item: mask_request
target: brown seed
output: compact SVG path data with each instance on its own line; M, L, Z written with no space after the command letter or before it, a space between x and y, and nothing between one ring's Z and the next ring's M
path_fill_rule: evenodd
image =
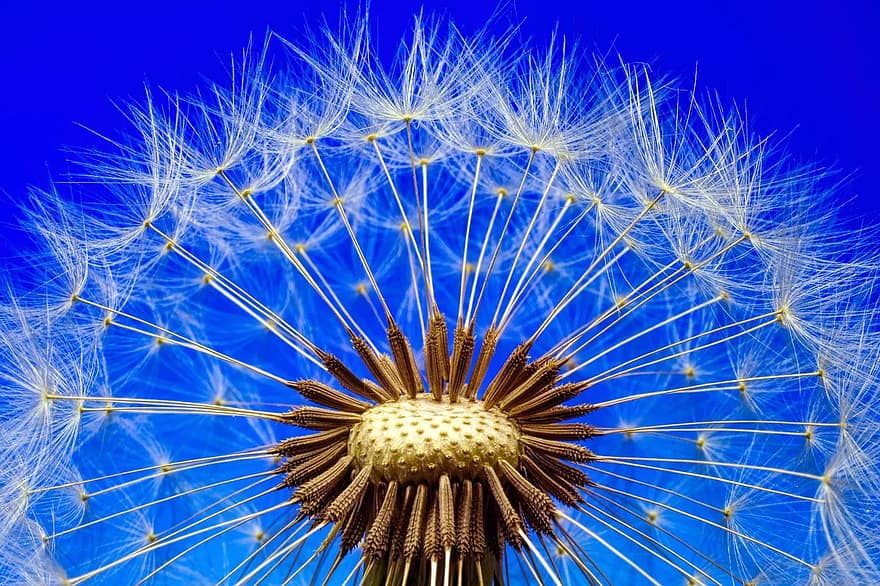
M536 487L519 473L516 469L505 461L500 461L499 470L506 481L519 495L521 505L526 512L527 519L532 527L539 532L548 534L553 532L553 525L552 521L555 508L552 501L543 491Z
M537 466L541 467L547 474L554 478L563 480L579 488L588 486L592 483L588 475L582 471L567 464L552 456L538 450L527 449L525 453L530 456Z
M568 383L550 388L528 399L511 406L509 410L509 414L514 417L527 416L548 410L564 402L577 396L590 385L585 382L580 382L576 383Z
M424 484L419 484L417 488L404 544L403 552L405 559L413 559L418 555L422 538L422 531L426 521L426 514L428 495L428 487Z
M581 423L569 423L565 424L522 424L520 428L522 433L541 438L562 441L578 441L587 439L593 436L594 430L593 426Z
M437 497L434 495L429 511L425 528L423 551L425 559L440 559L443 552L440 540L439 505Z
M521 461L533 482L541 489L557 498L564 504L570 506L574 506L584 501L578 492L579 487L571 484L561 477L555 476L551 476L528 455L522 455Z
M349 430L344 427L339 427L314 434L289 438L271 450L274 453L285 456L291 456L297 453L323 448L348 438Z
M472 533L473 505L473 483L466 478L462 483L458 501L457 514L457 523L456 544L457 548L461 555L465 555L472 552Z
M340 427L350 427L360 422L361 418L359 415L346 413L314 407L300 407L282 415L282 420L286 423L309 429L322 430L329 430Z
M451 400L454 396L457 399L463 388L464 383L471 364L475 347L475 337L472 329L465 330L462 326L458 326L454 332L453 341L453 352L449 367L449 381L447 386L447 390Z
M498 336L498 331L491 327L485 334L475 367L468 383L468 389L467 394L469 399L474 399L480 387L488 369L496 348Z
M282 466L277 470L280 472L288 472L296 468L305 462L322 456L330 452L338 453L341 447L344 453L346 446L346 441L338 441L332 444L306 451L299 451L289 456Z
M510 386L512 381L518 377L528 361L528 354L531 349L531 341L526 341L518 346L510 353L496 376L490 383L483 397L484 402L489 409L496 404ZM483 343L485 349L490 334L493 334L492 349L494 354L494 346L497 341L497 332L490 329ZM480 359L483 357L483 349L481 349Z
M374 513L375 490L372 484L368 483L365 491L361 495L359 500L355 505L351 514L345 518L340 541L340 546L341 552L346 553L358 545L369 524L369 521Z
M562 363L556 360L548 359L542 361L541 365L528 377L524 380L515 388L508 392L499 392L499 402L502 408L506 410L515 405L523 399L543 393L550 388L557 379Z
M484 470L488 486L499 512L499 519L503 532L504 540L515 547L521 546L521 538L519 534L523 529L523 524L521 518L516 512L509 499L493 467L485 466Z
M435 400L441 400L443 392L443 383L448 377L449 366L448 343L445 321L442 315L436 313L431 318L425 340L424 354L425 358L425 367L429 389Z
M291 487L298 486L311 479L317 476L332 466L341 456L345 454L346 448L345 444L340 444L333 449L321 451L313 452L314 456L307 459L301 463L295 461L292 465L290 460L282 466L281 470L286 473L285 484Z
M562 459L580 463L588 462L594 460L595 456L585 447L566 442L545 439L525 434L520 437L520 441L527 446L537 451L545 453L547 455Z
M554 406L542 411L537 411L524 416L517 417L519 420L534 423L547 423L558 422L576 418L593 412L597 407L589 404L582 404L573 406Z
M322 516L323 520L338 523L352 514L354 508L361 500L367 488L371 469L369 465L359 471L351 482L333 501Z
M482 558L486 551L487 545L485 526L486 512L484 496L485 490L482 482L475 482L474 487L473 504L471 518L473 522L471 535L472 551L478 559Z
M363 548L364 554L371 559L381 559L387 550L389 542L391 523L393 517L394 509L397 505L397 495L398 483L393 481L388 484L381 507L375 517L364 541Z
M333 466L318 476L299 486L294 493L294 497L302 502L300 510L301 514L309 516L316 512L339 490L339 486L350 474L351 458L346 456L341 459Z
M396 381L388 376L385 370L381 365L379 359L364 339L353 335L351 339L352 346L361 359L363 363L371 374L381 386L376 387L382 395L382 401L392 401L397 399L399 393L395 389L397 388Z
M511 389L518 387L536 372L545 366L548 362L552 360L552 357L545 355L535 360L527 362L524 367L520 370L518 375L513 378L509 381Z
M438 488L439 520L440 540L444 551L452 550L455 540L455 514L453 496L450 481L448 475L443 475L440 479Z
M376 393L374 389L367 387L364 382L336 357L330 354L322 353L320 357L327 372L333 376L342 387L359 396L374 402L380 402L384 400L384 395L380 393Z
M405 387L392 358L387 354L382 354L378 355L379 366L383 373L384 379L388 381L387 393L392 394L395 401L405 394Z
M438 349L438 355L440 359L440 369L444 380L448 382L450 369L450 360L448 342L449 338L447 325L445 317L440 313L439 309L435 306L434 311L434 315L431 321L438 333L437 338L443 342Z
M397 370L404 388L411 399L419 393L423 391L423 385L410 343L394 321L389 319L389 325L387 329L387 336Z
M401 505L395 508L395 512L392 521L392 536L390 541L389 554L390 559L395 560L401 558L407 531L407 521L410 517L412 513L412 507L416 490L418 490L412 485L406 485Z
M361 413L370 407L370 404L356 399L345 394L327 385L314 380L303 380L288 383L288 385L297 390L304 398L329 408L352 413Z

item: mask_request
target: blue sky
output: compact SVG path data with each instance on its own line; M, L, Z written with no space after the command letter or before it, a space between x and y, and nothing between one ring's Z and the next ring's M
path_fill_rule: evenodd
M832 165L849 177L842 190L844 199L855 198L843 214L853 219L867 214L873 224L880 218L879 120L876 104L880 104L880 43L876 36L880 16L869 0L822 3L748 0L731 3L705 1L665 2L583 2L572 8L545 0L520 0L503 3L497 23L521 22L523 38L546 39L555 25L568 38L580 38L582 48L618 52L628 61L651 61L659 72L677 75L688 85L696 69L699 87L717 90L724 101L745 104L755 132L789 134L789 149L796 158ZM78 124L112 135L123 123L112 101L142 98L144 83L184 92L193 91L204 78L223 79L223 58L245 46L251 33L260 39L268 27L292 38L307 23L338 20L341 2L302 3L255 0L234 3L162 0L145 3L83 1L41 4L18 0L6 0L0 14L5 25L0 38L4 84L0 96L0 149L2 164L0 192L15 201L29 184L46 187L50 175L58 181L69 168L64 147L88 147L99 142ZM426 11L450 15L465 31L479 27L496 9L495 4L470 1L424 3ZM391 0L371 2L371 19L390 49L411 18Z

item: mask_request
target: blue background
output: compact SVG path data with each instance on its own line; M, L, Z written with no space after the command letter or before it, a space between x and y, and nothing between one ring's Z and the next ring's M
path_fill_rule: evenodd
M880 166L876 163L880 154L880 69L878 65L880 16L870 1L816 3L790 1L686 2L582 2L569 8L558 2L523 0L497 5L470 1L426 3L426 11L450 15L466 32L476 29L496 10L503 15L496 20L498 28L520 21L523 39L546 40L555 25L568 38L580 38L582 48L618 52L628 61L650 61L658 72L677 76L689 87L696 70L699 87L717 90L724 101L745 105L754 130L763 135L791 133L788 147L794 157L836 167L845 180L841 198L853 200L843 213L850 222L876 224L880 218ZM144 83L185 93L195 90L204 78L223 80L228 54L239 53L252 32L259 42L268 27L292 39L308 23L319 23L322 16L335 25L341 11L341 2L308 3L253 0L232 3L191 1L41 3L5 0L0 11L0 51L3 83L0 92L0 198L3 202L2 231L15 221L10 207L25 194L25 185L47 186L49 176L61 181L69 167L64 147L99 146L101 142L75 122L111 136L124 124L112 101L142 100ZM386 53L390 55L412 16L390 0L370 4L371 20Z

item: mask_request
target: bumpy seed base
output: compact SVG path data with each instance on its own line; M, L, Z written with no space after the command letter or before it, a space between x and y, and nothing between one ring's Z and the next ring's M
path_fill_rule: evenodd
M444 473L452 478L474 480L482 473L484 466L494 466L502 460L516 467L519 459L519 432L515 424L499 410L485 410L481 401L449 402L446 396L439 402L426 393L413 398L378 404L363 412L361 422L353 427L349 437L348 450L359 469L371 464L373 480L435 484Z

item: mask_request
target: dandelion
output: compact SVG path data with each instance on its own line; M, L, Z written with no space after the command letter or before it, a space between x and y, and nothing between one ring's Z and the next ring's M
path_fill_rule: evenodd
M273 37L232 62L229 81L192 96L152 96L126 113L132 131L86 157L68 195L34 191L27 228L43 244L24 277L8 283L0 316L2 344L0 576L9 583L426 584L863 584L877 582L877 337L873 232L846 233L836 227L823 172L789 162L773 142L753 136L737 110L683 91L641 66L589 63L567 42L554 38L542 52L485 34L467 38L450 25L418 19L391 67L376 56L364 23L297 42Z

